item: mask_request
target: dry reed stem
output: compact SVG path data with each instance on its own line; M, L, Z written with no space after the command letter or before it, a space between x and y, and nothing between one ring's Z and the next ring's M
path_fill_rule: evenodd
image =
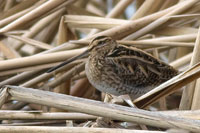
M155 39L155 42L152 38L153 41L152 42L149 38L149 40L138 40L134 41L122 40L115 40L119 43L125 45L130 45L141 48L146 48L160 46L165 46L180 47L194 47L194 43L191 43L187 42L189 43L185 42L187 43L181 42L174 42L168 41L170 42L160 41L156 41ZM92 41L82 40L78 40L80 41L69 41L72 43L86 45L90 45L88 44Z
M75 5L69 5L71 6L67 6L67 10L69 14L79 14L91 16L99 16L93 12L90 11L85 8L79 7Z
M0 41L0 51L3 53L5 57L9 59L16 58L17 57L15 53L9 45L7 45Z
M23 42L24 43L31 44L29 45L36 46L38 48L46 50L46 49L50 49L53 48L53 47L46 43L34 40L35 39L30 39L30 38L22 36L21 37L19 36L11 35L3 34L5 35L12 38L16 39Z
M74 36L71 36L69 32L69 30L65 23L64 22L64 17L62 17L59 24L58 35L57 43L55 44L59 45L63 43L68 41L71 37L73 40ZM70 80L66 80L66 81L55 88L54 89L53 91L57 93L68 94L69 96L71 85L71 80L69 79ZM64 110L57 109L55 108L51 108L50 111L53 112L63 112ZM59 77L64 73L59 73L61 74L57 74L55 78Z
M53 55L67 51L78 50L83 47L86 47L95 36L103 35L107 35L117 39L118 43L137 47L149 52L158 54L164 60L180 70L186 69L193 53L183 53L183 50L190 52L194 46L197 35L197 27L199 27L199 3L192 5L192 7L185 9L188 5L184 7L184 3L197 2L194 0L189 1L167 0L159 0L135 1L142 3L140 7L136 12L136 20L126 20L127 18L125 10L133 0L125 0L117 2L113 2L113 8L106 14L105 10L109 4L104 1L78 1L72 5L67 6L69 1L65 1L49 11L44 11L42 17L29 18L28 23L20 22L18 24L24 24L16 28L25 31L12 31L8 33L2 33L20 38L22 41L16 40L9 37L3 36L2 41L3 45L0 45L1 50L3 47L3 58L6 54L6 58L13 54L13 58L16 51L20 50L17 54L24 57L15 60L20 62L16 62L6 68L7 64L0 72L0 86L11 84L27 87L33 87L47 90L50 88L54 91L60 92L71 87L77 87L76 96L95 99L94 94L94 88L90 85L86 87L84 70L84 65L77 70L74 66L84 61L75 62L65 66L50 74L45 73L45 69L54 65L67 58L61 60L55 57L55 60L42 58L48 62L44 63L39 59L44 56ZM122 116L118 119L125 121L136 121L140 124L145 122L151 125L155 124L157 127L168 126L180 127L189 128L192 130L191 125L198 126L199 131L199 119L198 112L188 112L188 115L178 111L172 112L153 112L150 117L143 114L137 115L138 121L134 118L128 118L133 116L127 113L130 108L123 107L121 114L126 114L130 116ZM25 100L13 102L7 102L1 109L18 109L27 108L48 111L54 111L62 109L69 110L70 107L75 107L75 110L78 110L100 114L101 117L107 117L108 114L112 119L120 117L112 111L105 110L104 105L99 105L91 106L87 103L90 107L82 109L85 104L80 104L87 99L80 100L80 103L73 103L73 106L59 105L63 104L63 100L56 102L59 98L54 92L55 97L41 105L29 104ZM0 10L5 12L0 17L5 16L0 22L0 26L9 25L14 23L17 18L23 19L24 12L31 12L38 9L38 5L44 5L52 1L41 1L34 4L19 8L23 2L15 3L17 5L11 5L9 0L0 4ZM157 96L154 96L154 93L150 94L146 103L145 99L141 103L146 106L151 104L164 96L168 95L187 83L197 78L199 74L199 65L194 70L174 80L166 90L156 91ZM164 21L160 21L162 25L151 31L146 32L139 40L133 41L127 41L119 40L150 25L171 12L178 11L182 7L185 11L181 14L169 16L169 21L163 24ZM23 121L20 123L11 120L11 124L1 124L4 125L48 125L65 123L62 121L28 122ZM169 108L162 108L168 110L177 108L179 99L181 94L181 89L179 92L169 96L166 100ZM111 121L118 129L126 126L118 126L123 122ZM31 45L45 44L51 44L46 47L44 45L42 49ZM154 113L158 115L163 114L157 119L155 117L156 122L150 122L154 116ZM42 106L47 106L53 104L49 107L61 106L56 109L42 108ZM155 104L150 109L160 110L163 109ZM61 83L70 82L70 79L74 80L71 85L69 84L61 86ZM33 102L40 103L41 101L33 99L29 97L29 102ZM18 50L13 50L10 46L11 42ZM116 105L110 104L109 107L116 109ZM110 17L120 17L120 19L107 19ZM67 41L80 38L80 40L72 42ZM178 57L171 58L177 51ZM60 44L60 46L52 47L52 44ZM133 128L131 123L128 123L128 128ZM27 113L28 117L33 118L31 113ZM92 28L99 28L104 31L95 30ZM57 32L59 19L61 23ZM28 65L27 57L32 64ZM19 94L20 91L17 89L15 94ZM9 62L14 60L3 61L2 63ZM65 20L68 23L64 23L64 17L66 13ZM90 17L99 15L104 17ZM166 118L170 116L170 123ZM26 57L25 56L34 54L34 56ZM71 126L78 123L74 121ZM23 64L16 67L13 66L19 64ZM76 72L82 72L78 76ZM91 29L83 29L84 27L91 28ZM171 51L172 48L179 49ZM79 54L75 52L73 56ZM2 65L0 60L0 70ZM7 122L3 119L2 123ZM71 3L76 0L70 0ZM83 34L87 36L82 38ZM193 122L194 118L198 120ZM98 92L96 95L101 96ZM194 101L199 99L193 98ZM32 72L24 72L30 70ZM86 88L87 92L83 92ZM143 109L139 112L143 113ZM191 119L189 123L187 119ZM197 125L193 124L197 121ZM24 41L27 45L24 46ZM44 51L45 48L49 50ZM163 115L165 116L163 122ZM11 74L17 74L12 76ZM103 110L105 114L101 112ZM182 120L182 118L188 118ZM176 102L173 101L175 98ZM35 60L35 62L30 61ZM35 94L34 92L31 96ZM55 100L51 103L49 102ZM135 104L140 104L140 102Z
M1 88L3 85L10 84L18 84L20 82L24 81L26 78L26 80L31 78L32 77L36 76L41 72L44 70L36 70L38 71L25 72L12 77L11 78L1 82L0 83ZM64 44L55 48L45 51L37 55L40 55L49 53L59 51L61 49L65 49L66 46L68 49L68 43L67 43L65 44Z
M33 122L19 123L13 123L9 124L11 123L1 124L1 126L9 126L7 127L12 126L43 126L50 125L59 124L63 124L66 122L63 120L55 120L49 121L51 120L47 120L45 121Z
M57 70L53 73L45 73L41 74L38 76L32 79L31 79L28 81L22 84L22 86L27 87L31 87L39 83L47 80L53 76L55 75L53 74L56 74L60 72L65 71L70 69L79 63L81 62L77 61L75 62L74 62L64 66L63 68Z
M177 69L180 67L185 65L189 63L192 57L192 53L190 53L182 57L177 59L170 63L170 65Z
M31 66L37 65L41 64L50 63L61 61L67 60L66 59L71 57L77 55L77 54L82 52L85 51L85 48L82 49L79 49L71 50L60 52L45 54L41 55L37 55L26 57L18 58L9 60L1 61L0 62L0 71L3 71L17 68Z
M175 111L171 110L173 111L157 111L162 114L166 114L172 116L178 116L178 117L191 119L200 120L200 115L199 117L200 111L198 110L189 110L185 111L179 110L180 111Z
M1 71L0 74L1 76L0 77L1 77L14 74L21 72L29 71L33 71L42 70L52 67L54 67L54 66L59 64L60 63L62 62L58 62L56 63L50 63L42 64L31 66L26 67L22 67L10 70Z
M64 16L65 22L66 23L67 23L69 27L76 28L92 28L103 29L101 30L106 29L113 28L113 27L130 22L131 21L120 19L107 18L101 17L90 16L78 15L66 15Z
M81 79L78 81L77 82L73 87L71 90L70 95L79 97L83 97L84 93L88 91L88 87L90 87L90 86L89 82L87 78L82 78L84 79Z
M195 41L196 39L197 34L189 34L185 35L178 35L176 36L162 37L150 39L146 39L142 41L162 41L177 42L184 42Z
M78 75L74 76L71 80L73 81L81 79L86 77L86 74L84 70L83 72Z
M9 93L8 95L7 89L4 89L0 90L0 110L3 105L8 99Z
M161 5L163 4L165 0L154 0L154 3L151 7L148 13L146 14L152 14L160 10Z
M91 115L89 115L81 113L66 113L62 112L52 113L43 113L40 111L18 111L4 110L0 110L0 119L3 120L24 120L28 119L31 120L37 120L35 119L40 120L86 120L95 119L98 117Z
M133 32L134 32L140 28L154 21L160 17L166 14L171 10L176 8L176 7L180 5L176 5L176 6L171 7L167 9L160 11L151 15L149 15L140 19L138 19L132 22L130 22L126 24L110 29L106 30L96 34L93 36L91 37L105 35L113 37L115 39L120 39L128 35ZM85 38L88 39L90 38Z
M126 8L129 4L133 2L133 0L122 0L124 1L119 1L115 7L104 17L107 18L117 18L121 13L122 15L122 13ZM100 31L96 29L93 30L91 30L91 32L87 35L90 36L91 36L97 33L98 32Z
M37 70L35 71L25 72L12 77L1 82L0 83L0 87L5 86L3 85L8 85L9 84L10 85L14 84L18 84L22 82L30 79L34 77L40 75L38 74L42 74L40 73L44 71L45 70Z
M52 36L55 36L57 29L57 25L61 16L61 14L57 15L59 16L55 16L57 17L51 21L44 29L43 28L41 32L40 30L40 33L36 36L34 37L41 41L43 42L50 43L51 43L51 41L54 37ZM34 46L28 45L21 45L24 47L20 47L20 51L24 52L22 53L27 53L28 55L32 55L37 53L42 50Z
M131 18L131 20L135 20L142 17L146 16L151 7L155 2L154 0L148 0L144 1L137 11L135 13Z
M48 84L43 87L46 87L53 88L66 81L67 80L71 79L70 78L84 70L85 66L85 63L82 63L78 65L73 68L59 77L58 77L54 80L48 83L46 83Z
M0 19L3 19L12 15L16 13L17 12L21 11L31 6L38 1L36 0L30 0L28 1L22 2L10 9L2 14L1 13Z
M98 98L94 98L95 89L91 84L88 88L88 90L84 93L83 98L92 99L96 99Z
M196 81L195 81L191 83L184 89L182 96L180 105L180 109L191 109L192 103L192 99L194 100L197 98L193 99L195 87ZM200 57L200 46L199 42L200 36L200 30L199 30L196 40L194 48L193 53L190 64L190 68L191 67L199 62L200 60L199 55Z
M159 29L154 32L152 32L156 35L171 36L181 35L188 34L193 34L198 32L198 29L194 28L186 27L172 27L174 28L166 26L165 28Z
M31 8L26 9L14 14L11 16L5 18L1 20L0 21L0 27L2 27L10 23L20 17L32 10L38 6L38 4L36 4L30 7Z
M40 32L38 36L35 37L39 38L37 39L43 42L50 43L51 43L51 42L55 35L57 30L57 26L59 22L59 20L61 16L62 15L58 16L56 17L58 18L53 19L53 21L46 27ZM41 50L36 47L34 47L30 45L25 45L20 49L23 53L27 53L28 55L32 55L37 53L41 51Z
M174 1L169 0L165 0L165 1L161 7L160 6L160 10L162 10L171 6L177 3L179 1L177 0L172 0Z
M49 11L66 1L62 0L56 1L52 0L51 0L43 4L37 8L31 11L27 14L19 18L6 26L1 29L0 28L0 33L7 32L16 28L17 27L29 22L30 21L38 17L43 15Z
M0 130L5 133L10 133L10 131L14 133L23 133L27 132L32 133L44 132L53 133L57 132L62 133L80 133L80 130L83 133L98 133L96 132L103 133L135 133L166 133L162 131L155 131L133 130L124 129L108 128L97 128L79 127L59 127L47 126L43 127L31 126L2 126L1 125Z
M175 128L179 127L179 128L188 130L196 132L200 131L200 122L196 120L192 120L192 121L188 119L180 118L174 116L172 117L167 115L163 115L153 112L143 110L134 108L125 107L123 106L110 104L87 99L79 98L71 96L61 94L57 94L52 92L44 91L28 88L19 87L15 86L9 86L5 87L8 88L8 92L11 96L11 100L15 100L19 101L28 102L55 107L57 108L70 110L99 116L106 117L110 118L124 121L135 122L139 124L143 124L153 126L167 128Z
M29 31L22 35L22 37L27 37L31 38L35 36L37 34L44 28L54 20L55 18L60 16L65 10L64 8L61 9L47 16L39 21L30 28ZM23 43L18 41L19 42L15 43L14 47L16 48L14 49L20 49L23 45Z
M195 83L195 85L193 89L193 93L192 102L191 109L193 110L200 109L199 101L200 99L199 100L200 91L200 87L199 89L200 83L200 79L197 79ZM199 58L200 54L200 26L199 29L198 34L197 36L194 49L193 51L193 55L194 55L191 60L191 64L192 62L194 63L198 63L200 60L200 56ZM192 91L191 89L190 91Z
M105 35L113 37L115 39L119 39L130 33L135 31L139 28L149 23L150 23L161 16L166 14L169 11L179 6L180 5L176 5L176 6L171 7L167 9L163 10L159 12L142 18L132 22L125 24L121 26L116 27L105 31L103 31L94 35L90 37L87 37L85 38L86 40L95 37L93 36L98 36ZM68 45L69 48L67 49L77 48L81 47L80 46L72 44ZM119 32L120 30L120 34Z
M15 1L11 0L7 0L4 8L4 11L9 10L11 8L13 8L11 7L15 5Z
M198 2L198 0L190 0L192 1L187 1L180 3L182 4L178 6L180 7L178 7L165 15L151 23L143 28L128 36L123 39L126 40L132 40L136 39L149 32L161 25L168 21L170 19L169 15L170 16L181 13L182 12L188 9L194 5L194 4Z
M124 1L119 1L115 6L105 17L108 18L116 18L121 14L122 14L124 10L125 10L127 6L131 4L134 0L122 0Z

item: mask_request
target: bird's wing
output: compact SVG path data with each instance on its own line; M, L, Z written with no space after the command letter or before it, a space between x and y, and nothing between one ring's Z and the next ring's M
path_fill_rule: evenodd
M129 82L127 83L135 86L140 85L148 85L146 86L153 84L152 82L156 83L163 82L171 78L175 75L176 75L176 70L175 70L170 66L161 61L160 61L149 54L141 50L135 48L131 48L124 46L119 46L114 49L107 55L105 59L106 59L107 65L110 65L110 67L114 67L113 70L120 79L126 80L121 82Z

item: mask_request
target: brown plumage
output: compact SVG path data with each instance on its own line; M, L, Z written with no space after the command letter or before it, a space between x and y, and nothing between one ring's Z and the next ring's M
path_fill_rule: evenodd
M139 49L133 47L129 47L121 45L111 38L106 36L101 36L94 39L90 44L88 49L85 53L89 52L89 56L86 64L85 71L90 83L96 88L101 91L109 93L117 96L122 95L128 94L134 99L144 94L160 84L166 81L175 76L178 72L174 68L159 60L155 58L149 54ZM85 54L80 54L83 55ZM70 60L71 61L74 59Z

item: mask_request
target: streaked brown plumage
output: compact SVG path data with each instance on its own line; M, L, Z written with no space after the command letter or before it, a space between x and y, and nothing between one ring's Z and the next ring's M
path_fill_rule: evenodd
M155 58L149 54L139 49L133 47L129 47L121 45L111 38L106 36L101 36L94 39L90 44L88 49L85 53L89 52L89 56L86 64L85 71L90 83L96 88L101 91L109 93L117 96L122 95L128 94L134 99L144 94L160 84L166 81L175 76L178 72L174 68L159 60Z

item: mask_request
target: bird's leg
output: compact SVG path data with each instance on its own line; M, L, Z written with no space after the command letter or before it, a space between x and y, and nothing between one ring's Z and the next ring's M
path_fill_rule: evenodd
M130 107L137 108L135 104L134 106L134 102L133 104L131 97L127 94L125 95L120 95L119 97L127 103Z
M105 103L109 103L113 97L111 97L113 96L107 93L105 93L104 103L105 101Z
M120 95L119 97L125 101L129 106L133 108L137 108L137 107L132 101L131 97L128 95ZM142 124L139 125L142 130L147 130L149 129L145 126L147 125L140 125Z
M91 126L94 127L110 127L110 124L112 126L111 122L112 124L112 122L110 118L99 117L95 120L97 121ZM106 93L105 94L104 101L105 103L109 103L111 101L112 97L110 94Z

